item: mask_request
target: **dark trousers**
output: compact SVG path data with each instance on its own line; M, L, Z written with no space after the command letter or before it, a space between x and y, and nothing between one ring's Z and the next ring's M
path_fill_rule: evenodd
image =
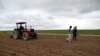
M73 33L73 40L77 40L76 36L77 38L77 34L75 33Z

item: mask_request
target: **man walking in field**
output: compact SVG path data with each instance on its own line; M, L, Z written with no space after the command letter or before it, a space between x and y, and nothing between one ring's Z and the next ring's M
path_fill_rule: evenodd
M73 29L73 40L77 40L77 27L76 25Z
M70 43L72 39L72 26L70 26L68 32L68 38L66 40L67 43Z

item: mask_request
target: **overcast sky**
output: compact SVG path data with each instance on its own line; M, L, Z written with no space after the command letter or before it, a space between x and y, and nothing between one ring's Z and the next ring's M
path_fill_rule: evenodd
M77 29L100 29L100 0L0 0L0 29L2 30L7 29L11 29L15 28L15 24L16 22L25 21L28 23L28 26L31 26L36 29L68 29L68 28L71 24L73 27L76 26L79 28Z

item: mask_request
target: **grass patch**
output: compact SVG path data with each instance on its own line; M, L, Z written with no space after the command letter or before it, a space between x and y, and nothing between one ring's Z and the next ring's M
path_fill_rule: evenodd
M52 33L59 34L67 34L68 32L68 30L36 30L37 33L51 33L54 34ZM100 30L78 30L78 33L81 34L85 34L96 35L100 35Z
M34 30L38 33L46 33L59 34L67 34L68 32L68 30ZM95 35L100 35L100 30L78 30L79 35L80 34L84 34ZM11 33L13 31L0 31L1 32L6 33L7 32Z
M100 30L79 30L78 32L81 34L89 34L96 35L100 35Z

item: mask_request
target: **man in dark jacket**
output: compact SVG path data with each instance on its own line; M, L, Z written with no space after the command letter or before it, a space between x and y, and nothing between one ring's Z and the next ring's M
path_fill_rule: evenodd
M73 40L77 40L77 27L76 25L73 29Z

